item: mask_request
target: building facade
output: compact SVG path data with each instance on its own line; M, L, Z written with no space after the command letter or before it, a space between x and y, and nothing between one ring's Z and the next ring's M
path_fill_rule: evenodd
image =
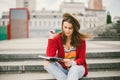
M28 8L28 10L33 11L35 11L36 7L36 1L34 0L16 0L16 8Z
M91 9L99 10L103 10L102 0L89 0L88 3L88 8Z
M40 11L36 11L35 8L36 7L31 8L30 6L34 6L37 4L32 5L34 4L30 4L29 5L28 7L30 11L29 29L29 36L31 37L35 37L36 35L39 36L47 36L49 35L48 32L50 29L54 29L58 30L61 29L61 25L62 17L63 13L68 13L75 14L80 22L81 30L86 30L91 29L98 26L105 24L106 24L106 10L104 10L102 4L102 0L89 0L88 5L89 5L88 8L86 8L84 3L80 2L74 2L73 0L71 1L63 1L60 6L60 9L57 11L48 11L44 9ZM27 7L27 3L30 3L29 1L33 1L33 3L35 3L35 0L16 0L17 2L15 3L20 5L17 5L17 8L23 7ZM0 24L7 25L8 21L8 12L6 12L5 14L4 12L1 22L2 23ZM97 6L96 6L99 2L100 4ZM26 5L21 5L24 4ZM94 4L94 8L93 6Z

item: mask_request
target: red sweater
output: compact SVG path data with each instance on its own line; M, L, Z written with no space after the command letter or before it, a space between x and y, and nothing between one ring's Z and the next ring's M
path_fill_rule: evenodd
M46 52L46 56L52 57L56 56L60 58L64 58L65 56L64 48L61 40L61 36L59 33L57 36L52 39L48 39L48 44ZM76 56L75 60L78 66L79 65L83 65L85 69L85 77L88 73L88 71L86 61L86 43L84 39L83 42L82 40L80 44L76 49ZM62 68L66 68L66 67L62 62L58 62L64 67Z

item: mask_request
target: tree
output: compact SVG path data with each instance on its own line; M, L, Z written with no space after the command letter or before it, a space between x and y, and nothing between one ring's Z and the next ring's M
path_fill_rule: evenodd
M105 23L109 24L112 23L110 12L107 12L107 22Z

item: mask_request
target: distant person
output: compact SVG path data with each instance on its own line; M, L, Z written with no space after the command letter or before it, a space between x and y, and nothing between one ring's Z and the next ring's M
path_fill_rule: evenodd
M63 14L62 27L62 31L56 35L54 31L51 31L51 34L48 40L48 44L46 52L46 56L50 57L54 57L63 58L63 60L59 61L51 62L53 61L45 61L44 67L45 69L46 70L58 80L77 80L82 78L82 77L87 75L88 73L88 71L86 61L86 41L85 39L91 36L87 35L85 35L81 33L80 32L80 24L77 18L72 15L73 14L71 14L67 13Z

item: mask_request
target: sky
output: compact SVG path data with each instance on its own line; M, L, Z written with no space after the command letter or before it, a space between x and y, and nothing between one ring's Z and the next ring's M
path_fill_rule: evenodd
M61 3L63 0L41 0L36 0L36 10L42 10L40 9L45 8L47 10L59 10L59 7ZM120 0L103 0L103 6L107 9L105 10L110 11L110 13L112 17L112 18L116 16L120 16L120 9L119 11L120 6L119 3L120 5ZM16 6L16 0L0 0L0 17L1 19L2 12L5 11L9 11L9 8L15 8ZM81 2L85 3L85 5L87 8L88 0L72 0L74 1ZM65 1L71 1L69 0L64 0Z

